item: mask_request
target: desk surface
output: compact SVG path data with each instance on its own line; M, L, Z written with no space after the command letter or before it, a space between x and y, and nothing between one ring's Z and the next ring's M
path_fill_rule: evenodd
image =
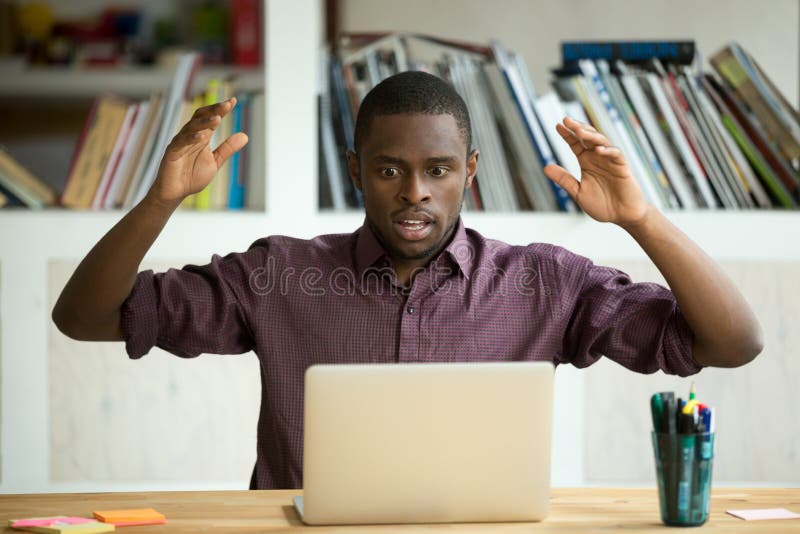
M94 510L152 507L167 516L167 525L120 528L126 534L189 531L205 529L240 531L281 531L290 530L331 533L360 531L365 532L522 532L568 532L572 533L605 531L650 532L663 527L659 517L657 495L654 489L587 488L571 489L552 489L550 515L541 523L410 525L384 525L353 527L307 527L302 524L292 506L292 497L302 493L298 491L243 491L56 494L0 495L0 521L7 526L8 519L56 515L72 515L90 517ZM800 513L800 489L737 489L719 488L712 491L711 514L702 532L731 532L748 529L752 532L800 532L800 520L780 520L748 522L732 517L724 512L729 509L764 508L780 507ZM6 527L4 532L20 532Z

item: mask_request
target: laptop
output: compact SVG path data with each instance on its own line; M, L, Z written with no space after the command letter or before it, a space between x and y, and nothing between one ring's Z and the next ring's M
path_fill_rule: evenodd
M538 521L546 517L549 501L551 432L554 365L544 362L314 365L305 374L304 497L295 497L294 504L303 522L310 525Z

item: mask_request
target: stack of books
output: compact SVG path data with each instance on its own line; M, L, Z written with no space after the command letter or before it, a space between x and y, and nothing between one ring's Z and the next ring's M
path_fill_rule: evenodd
M156 178L160 162L170 141L198 108L236 96L239 104L225 117L215 133L212 143L214 147L234 132L246 131L250 138L250 146L260 147L264 138L265 114L263 92L249 93L237 92L234 79L210 80L202 94L191 95L190 90L199 59L196 53L187 53L179 58L171 85L166 92L154 92L148 100L134 101L111 94L102 94L96 98L75 149L65 188L60 200L63 206L76 209L129 209L142 199ZM227 162L209 186L201 192L186 199L182 208L202 210L247 209L264 210L263 150L257 148L250 151L246 147Z
M562 42L562 65L553 71L552 90L537 94L524 59L495 40L485 47L422 35L402 34L350 34L342 36L336 52L323 54L323 83L320 89L320 207L341 210L359 206L362 200L349 181L344 152L352 147L354 120L362 97L385 77L407 70L425 70L450 82L465 100L471 114L474 145L482 151L477 178L465 201L467 209L494 211L574 211L578 209L564 191L546 178L542 170L549 163L559 163L579 179L581 171L573 154L554 128L566 115L591 124L622 150L648 201L662 209L724 209L797 208L800 196L800 117L750 55L734 42L711 57L713 72L702 72L693 41Z

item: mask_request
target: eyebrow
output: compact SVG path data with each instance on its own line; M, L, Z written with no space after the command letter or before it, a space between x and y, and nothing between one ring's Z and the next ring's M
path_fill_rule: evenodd
M378 154L373 159L374 162L402 165L408 163L401 158L383 154ZM429 164L452 164L456 162L457 158L453 156L435 156L427 159L426 162Z

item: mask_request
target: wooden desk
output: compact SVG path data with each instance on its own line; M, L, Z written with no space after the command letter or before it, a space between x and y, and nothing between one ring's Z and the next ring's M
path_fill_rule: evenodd
M610 532L623 531L627 533L652 532L664 528L659 519L657 496L655 489L581 488L552 490L550 516L542 523L411 525L398 526L386 525L350 527L307 527L301 523L292 505L291 497L302 493L298 491L237 491L62 494L0 495L0 519L3 525L13 518L59 515L72 515L90 517L93 510L151 507L166 515L167 525L119 528L126 534L209 530L246 531L298 531L328 533L363 532L510 532L573 533L605 531ZM728 509L762 508L781 507L800 513L800 489L734 489L718 488L712 492L711 515L702 532L731 532L748 530L752 533L800 532L800 520L783 520L747 522L724 513ZM4 532L20 532L6 527Z

